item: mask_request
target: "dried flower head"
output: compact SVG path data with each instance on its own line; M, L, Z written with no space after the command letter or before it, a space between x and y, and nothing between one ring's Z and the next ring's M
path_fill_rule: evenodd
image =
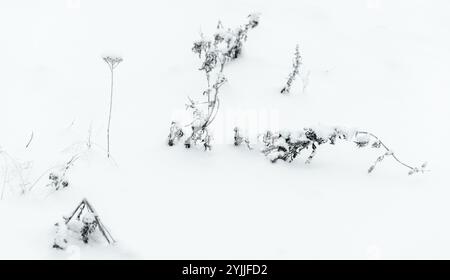
M123 58L114 56L105 56L107 57L103 57L103 59L108 65L111 69L115 69L114 68L123 61Z

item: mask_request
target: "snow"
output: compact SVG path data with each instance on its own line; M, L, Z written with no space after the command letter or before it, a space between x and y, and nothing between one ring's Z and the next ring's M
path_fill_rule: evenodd
M221 0L169 1L26 1L0 1L1 67L0 100L0 187L6 190L0 204L0 259L204 259L351 259L450 258L450 225L447 217L450 180L447 174L448 141L449 137L450 41L449 2L444 0L294 1ZM191 51L192 43L200 38L200 33L212 34L219 19L229 28L244 24L251 13L261 13L260 24L250 31L241 57L225 66L224 74L229 81L221 89L221 109L213 124L213 148L210 153L199 149L185 150L182 144L172 147L165 145L171 122L184 111L187 98L200 99L205 86L204 75L199 71L200 61ZM380 154L377 149L357 149L352 142L338 141L336 145L321 145L309 166L302 160L272 164L258 152L233 147L233 129L236 125L255 139L255 135L268 129L296 131L317 125L356 127L374 133L403 160L416 166L428 160L430 172L408 176L406 170L388 156L370 175L367 170ZM84 197L89 200L118 243L113 246L93 243L69 245L65 251L53 249L56 222L73 211ZM106 132L109 95L110 71L101 56L105 54L119 54L125 60L115 69L114 100L111 128L111 159L106 158ZM307 90L303 93L301 79L295 81L289 95L280 95L292 62L292 51L298 43L304 66L300 71L310 70ZM56 192L48 187L48 170L65 164L77 153L83 154L67 172L68 187ZM21 180L31 185L42 176L30 191L20 195ZM85 149L91 126L93 148ZM12 161L24 167L22 179ZM29 147L24 149L33 131L34 137Z

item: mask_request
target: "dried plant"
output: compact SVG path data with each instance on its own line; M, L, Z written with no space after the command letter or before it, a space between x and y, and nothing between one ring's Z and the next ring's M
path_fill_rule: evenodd
M235 127L234 130L234 144L235 146L239 146L243 144L245 144L248 149L251 150L253 149L250 144L248 137L243 136L241 133L239 128L237 127Z
M383 148L384 152L368 170L369 174L373 171L378 163L382 161L387 157L391 157L402 166L409 170L408 175L426 172L426 162L419 167L414 167L401 161L392 150L385 145L378 137L371 133L363 131L357 131L346 129L342 127L335 127L329 128L319 127L317 128L306 128L299 132L294 133L288 132L281 133L268 131L259 137L263 145L261 151L273 164L279 160L291 162L299 156L302 151L307 150L311 151L305 162L307 164L311 163L316 154L318 147L323 144L327 144L335 145L337 140L345 140L354 142L357 147L361 148L369 146L376 149ZM245 142L235 140L235 144L240 145Z
M107 56L102 59L107 63L111 73L110 97L109 116L108 116L107 137L107 153L108 159L110 156L110 129L112 112L113 104L113 98L114 78L114 70L123 60L121 57Z
M373 148L382 148L385 150L384 154L378 157L374 164L369 167L368 172L371 173L375 169L376 165L382 161L387 157L392 157L396 162L405 167L409 169L408 175L412 175L418 173L423 173L427 171L427 162L425 162L419 167L414 167L400 160L393 151L384 144L378 137L373 134L369 132L361 131L357 131L355 135L355 142L358 147L365 147L370 145Z
M63 153L70 153L72 156L66 161L61 164L56 165L49 168L40 175L30 186L29 191L30 191L44 178L48 175L49 182L46 186L51 188L52 190L57 191L69 187L69 183L68 176L69 171L75 164L77 162L89 153L95 148L101 150L101 152L105 152L104 148L92 141L92 125L90 125L87 136L85 141L76 142L71 145L67 148L63 150Z
M220 100L219 95L221 87L228 81L223 73L226 63L237 58L241 55L243 44L247 39L248 31L259 25L259 14L252 14L248 16L248 23L235 29L225 29L219 20L216 31L211 38L207 38L202 34L200 40L194 42L192 50L202 61L199 70L204 72L206 80L206 89L203 91L204 101L195 101L189 97L186 108L192 112L192 121L185 126L191 128L184 143L186 149L196 145L203 145L205 150L211 149L211 137L208 128L215 119L220 107ZM178 142L186 134L176 123L172 122L168 139L168 144L171 146Z
M98 230L109 244L113 244L116 242L109 231L101 221L99 216L87 199L83 199L69 217L64 217L63 222L57 223L55 225L57 229L54 241L53 248L60 249L66 249L70 235L71 233L76 239L80 239L84 243L88 244L92 235Z
M56 191L63 189L69 186L69 182L67 178L67 174L69 170L80 157L79 153L75 155L58 170L56 172L52 172L49 174L49 178L50 182L47 186L51 187Z
M301 57L299 49L299 45L296 45L293 62L292 63L292 70L288 77L286 84L281 91L282 94L289 94L291 89L292 85L296 78L299 73L299 69L302 62L301 61Z
M31 135L25 147L26 150L29 146L30 146L32 141L34 138L34 131L32 131Z
M1 181L2 187L0 195L0 200L3 200L8 189L13 193L17 193L22 195L26 193L30 184L29 180L29 176L31 172L32 168L32 161L22 161L18 160L13 157L5 150L0 147L0 167Z

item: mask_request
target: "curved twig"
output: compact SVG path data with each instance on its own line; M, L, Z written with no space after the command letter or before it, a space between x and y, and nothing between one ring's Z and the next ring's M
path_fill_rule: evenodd
M210 119L204 126L205 127L209 126L214 120L216 117L218 113L220 105L219 99L217 97L216 103L215 101L216 106L214 106L215 112Z
M25 147L26 150L30 145L34 137L34 131L33 131L28 142L27 143Z
M359 131L355 133L358 134L363 134L368 135L376 140L387 152L390 152L390 154L397 162L411 170L415 170L415 168L403 162L395 155L393 151L386 146L377 136L369 132L363 131Z
M16 170L21 181L22 194L26 193L25 192L26 185L25 180L22 173L22 169L18 164L16 160L6 152L4 150L3 152L4 156L10 159L12 164Z
M4 192L6 188L7 177L8 173L8 169L7 162L5 157L3 157L4 163L5 164L4 169L5 170L4 173L2 192L0 198L0 200L3 200L4 194Z

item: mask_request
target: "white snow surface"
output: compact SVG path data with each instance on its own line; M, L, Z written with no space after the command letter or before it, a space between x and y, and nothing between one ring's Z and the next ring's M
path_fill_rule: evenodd
M0 259L401 259L450 259L450 181L448 173L450 101L450 1L400 0L288 1L228 0L159 1L3 0L0 4L0 95L0 162L9 154L19 166L0 164L0 191L5 190L0 205ZM214 139L212 152L166 146L171 121L183 114L188 95L199 100L206 85L198 57L191 52L192 43L200 38L200 33L212 34L219 18L225 27L233 28L246 22L247 14L261 13L260 25L250 32L241 57L224 67L228 83L222 87L220 113L213 125ZM233 127L238 125L251 135L269 128L295 130L320 125L355 127L377 134L403 160L417 167L427 160L430 172L408 176L407 170L388 157L369 175L366 170L382 152L368 148L359 149L347 141L320 146L311 165L304 164L307 154L292 163L270 163L261 153L232 145ZM52 248L55 232L54 224L71 213L84 197L90 201L117 242L114 246L92 243L71 245L63 252ZM69 186L55 193L47 186L49 168L66 162L85 145L90 126L93 148L74 163L67 175ZM111 128L111 160L105 157L110 74L102 55L122 55L124 60L115 70L114 104ZM289 95L279 94L290 71L294 47L298 42L303 60L301 72L310 71L308 88L303 93L300 79L296 80ZM31 184L43 174L43 178L22 195L17 188L22 180ZM16 169L23 169L23 178L17 179ZM33 131L35 135L29 147L24 149Z

